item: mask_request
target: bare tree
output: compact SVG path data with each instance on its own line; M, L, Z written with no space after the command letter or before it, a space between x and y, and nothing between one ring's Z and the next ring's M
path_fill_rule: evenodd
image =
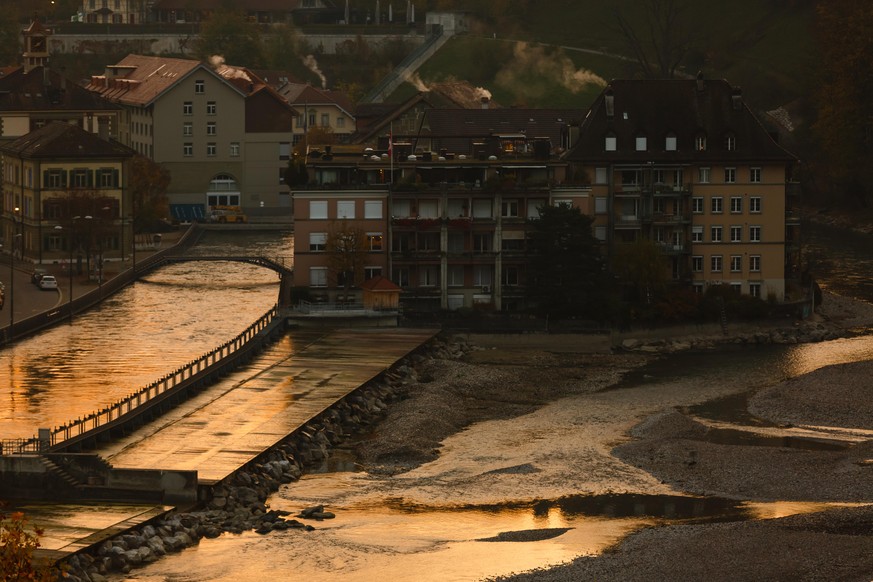
M364 277L364 268L369 249L368 239L366 232L357 227L348 225L344 220L329 231L326 242L326 250L328 254L328 265L338 285L343 284L343 294L347 296L352 285L360 283Z
M687 6L686 0L646 0L638 4L635 1L633 10L626 8L628 4L618 5L613 9L617 27L637 62L644 77L653 79L662 78L674 78L677 69L688 53L693 43L693 32L686 24L684 16ZM628 13L639 14L642 13L642 22L636 23L627 18Z

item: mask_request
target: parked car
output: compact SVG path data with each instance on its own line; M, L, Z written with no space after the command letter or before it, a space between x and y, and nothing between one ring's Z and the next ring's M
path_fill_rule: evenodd
M40 268L35 268L31 275L31 280L34 284L38 284L41 277L47 274L47 270Z
M48 289L58 289L57 279L52 275L48 275L46 274L41 276L37 283L38 288L45 290Z

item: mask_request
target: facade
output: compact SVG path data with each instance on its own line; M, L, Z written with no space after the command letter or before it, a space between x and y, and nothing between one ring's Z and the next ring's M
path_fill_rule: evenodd
M221 205L240 206L247 212L286 212L278 209L290 207L288 189L284 185L284 172L290 152L292 121L297 112L248 70L222 66L217 70L195 60L129 55L119 63L108 67L104 75L92 77L88 89L119 105L122 110L119 132L119 140L165 167L172 175L168 195L174 217L182 221L205 219L210 206Z
M79 13L85 22L107 24L141 24L146 22L153 2L149 0L84 0Z
M538 216L538 207L559 202L587 208L588 188L565 185L567 164L553 156L548 141L523 147L518 138L508 140L500 136L481 136L475 140L496 153L483 158L450 152L413 154L392 149L392 157L387 151L348 146L309 154L310 185L293 191L295 218L295 285L308 289L314 300L335 301L340 289L330 267L330 255L322 242L333 229L352 226L366 231L372 245L365 277L384 276L401 288L401 300L406 308L428 311L443 309L475 308L512 310L523 307L527 258L526 239L526 218Z
M38 263L66 262L74 255L99 256L107 260L124 259L132 250L132 198L127 186L129 162L135 153L121 144L104 140L78 126L56 121L1 146L3 173L3 248L14 250L18 257Z
M294 126L293 137L293 146L301 142L309 129L316 128L323 128L336 136L337 141L342 142L347 140L349 136L355 132L355 119L352 105L344 93L316 88L308 84L288 83L279 89L279 94L292 106L301 113Z
M681 285L691 285L698 293L713 285L729 285L739 293L781 301L797 296L793 283L799 279L799 237L798 192L792 173L798 160L777 144L746 105L741 92L724 81L699 78L695 80L613 81L595 102L580 129L579 141L567 158L591 185L591 215L595 217L595 235L603 242L610 256L614 256L622 246L646 238L662 247L669 279Z
M384 147L340 146L308 153L309 185L295 190L295 284L307 288L316 300L334 301L337 293L322 235L343 221L357 223L382 242L371 249L372 268L367 274L385 276L401 288L401 300L406 308L425 310L476 308L511 310L524 308L528 256L526 222L544 205L569 204L594 218L594 232L607 258L616 259L624 246L647 239L660 247L665 272L675 285L703 292L711 285L727 285L739 293L781 302L800 298L798 190L792 178L797 159L778 144L747 107L740 92L723 80L612 81L585 116L580 112L422 109L415 133L391 133L391 144L379 135L386 129L374 124L367 136Z

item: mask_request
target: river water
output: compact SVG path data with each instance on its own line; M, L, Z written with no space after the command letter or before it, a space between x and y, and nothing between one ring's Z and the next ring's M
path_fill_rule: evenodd
M41 427L54 427L118 400L237 335L274 305L278 297L278 274L270 270L237 262L189 262L162 268L110 298L97 308L74 318L74 325L61 325L38 335L18 342L0 352L0 438L31 437ZM229 233L207 232L193 254L238 254L261 255L290 263L293 255L291 232L236 232Z
M402 475L382 477L357 471L352 453L340 449L321 470L283 488L269 500L270 507L295 513L305 506L324 503L338 518L317 524L314 532L285 531L262 536L252 533L225 535L116 579L146 582L266 580L270 577L319 581L415 581L476 580L560 563L581 555L600 553L629 533L647 525L723 520L766 519L821 509L825 505L798 500L766 503L747 503L715 498L690 498L612 457L609 452L634 424L654 412L675 407L694 407L695 414L719 416L748 392L825 366L873 358L873 338L867 336L808 345L774 346L706 354L679 354L659 361L630 375L611 390L559 400L521 418L478 423L444 441L437 460ZM873 287L866 283L873 256L857 238L815 229L808 244L825 287L849 295L873 300ZM537 541L514 540L509 532L537 530ZM732 422L743 422L730 412Z

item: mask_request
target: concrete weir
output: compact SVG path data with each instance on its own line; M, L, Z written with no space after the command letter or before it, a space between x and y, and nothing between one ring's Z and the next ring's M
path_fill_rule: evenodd
M161 552L180 549L203 537L215 537L223 531L263 530L308 526L271 514L264 505L267 495L281 484L295 480L307 466L321 461L332 446L385 410L393 394L392 385L408 371L409 356L433 339L439 330L373 329L358 328L339 330L295 329L245 367L230 373L219 383L196 394L134 432L109 442L98 442L94 453L53 455L51 462L59 467L91 468L91 483L74 483L67 475L66 499L74 499L71 489L93 500L142 503L130 511L136 515L149 515L148 520L120 521L131 524L130 531L118 536L119 524L112 524L113 538L90 531L88 539L76 540L41 555L47 561L63 560L75 570L93 569L98 561L105 571L157 558ZM110 479L91 458L105 459L115 476ZM52 522L35 522L52 536ZM54 489L59 494L65 486L55 482ZM77 472L71 470L56 472L56 476ZM41 514L49 515L51 510L44 507ZM94 511L92 504L80 511ZM127 557L119 555L122 545Z

